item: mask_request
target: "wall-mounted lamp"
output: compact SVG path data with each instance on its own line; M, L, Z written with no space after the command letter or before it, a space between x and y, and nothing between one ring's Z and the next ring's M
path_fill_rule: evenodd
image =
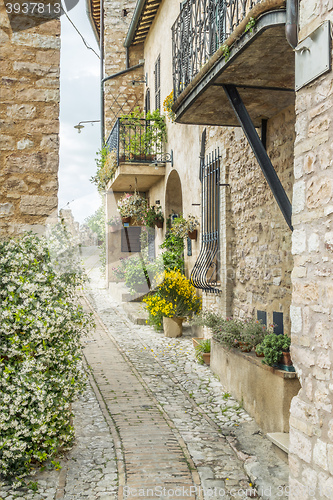
M89 123L94 124L92 123L100 122L100 120L95 120L91 121L81 121L76 125L73 127L78 130L78 133L81 133L81 129L85 128L83 127L85 126L81 124L84 123Z
M130 83L130 85L134 86L138 86L142 83L146 84L147 86L147 76L144 76L146 77L142 80L132 80Z

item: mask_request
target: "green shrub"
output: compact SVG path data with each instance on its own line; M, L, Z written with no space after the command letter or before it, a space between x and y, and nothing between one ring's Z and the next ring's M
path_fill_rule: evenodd
M165 249L162 255L163 262L165 270L171 270L178 269L184 273L184 239L175 235L171 231L167 231L164 242L160 246L160 248Z
M155 284L155 277L161 270L162 265L160 259L155 259L157 260L151 262L145 259L141 256L135 256L127 259L121 265L124 270L124 274L125 284L132 292L139 291L141 286L146 284L150 288L154 288Z
M57 228L48 241L30 233L25 234L19 240L0 241L0 403L1 407L0 422L0 466L2 477L17 484L19 479L30 473L33 467L53 456L60 449L67 449L73 441L74 431L70 423L72 415L70 404L84 386L84 373L81 366L80 337L90 325L90 319L77 302L75 290L84 282L84 275L78 268L74 248L69 244L67 253L63 246L64 231Z
M256 350L257 354L264 354L263 363L271 366L276 365L279 361L281 357L283 351L289 351L291 343L291 339L286 335L276 335L274 332L264 337L266 338L257 346Z

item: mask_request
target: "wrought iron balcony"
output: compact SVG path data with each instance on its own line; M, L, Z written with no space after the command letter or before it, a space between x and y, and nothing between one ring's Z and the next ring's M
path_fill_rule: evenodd
M163 152L164 138L165 133L154 120L123 118L118 118L106 142L107 149L116 154L116 169L109 184L109 188L118 192L134 189L145 192L165 175L165 163L173 161L173 154Z
M174 96L175 100L182 91L191 81L209 59L231 34L254 6L263 0L186 0L183 4L180 14L177 19L172 28L173 62L173 74Z
M170 160L171 156L163 153L163 133L156 124L154 120L122 118L118 118L106 142L107 148L111 151L116 152L117 158L117 166L121 163L165 163Z

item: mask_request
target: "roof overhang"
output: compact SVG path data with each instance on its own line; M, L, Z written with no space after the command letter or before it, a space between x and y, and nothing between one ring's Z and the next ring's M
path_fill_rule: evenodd
M230 58L226 61L222 54L207 70L201 78L191 82L177 100L173 108L176 113L176 121L180 123L206 125L239 126L238 121L229 103L223 88L223 84L231 84L236 86L255 126L260 127L262 119L268 119L290 105L294 104L295 95L294 68L294 52L287 42L285 34L286 13L283 9L263 14L258 20L253 33L246 33L230 48Z
M129 47L133 45L139 44L144 42L149 31L150 27L154 20L162 0L138 0L126 38L124 44L125 47Z
M87 14L93 29L97 41L99 44L100 30L100 0L86 0L86 8Z

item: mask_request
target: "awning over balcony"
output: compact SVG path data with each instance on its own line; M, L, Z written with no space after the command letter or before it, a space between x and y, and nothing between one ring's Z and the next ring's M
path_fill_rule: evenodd
M244 103L255 126L260 127L262 119L268 119L286 107L293 104L295 96L294 87L294 54L285 37L285 29L286 15L284 9L265 13L257 20L252 33L246 32L231 46L229 58L223 56L222 51L215 53L180 93L173 108L177 116L176 121L180 123L208 125L239 126L237 118L231 107L222 85L227 84L235 85Z

